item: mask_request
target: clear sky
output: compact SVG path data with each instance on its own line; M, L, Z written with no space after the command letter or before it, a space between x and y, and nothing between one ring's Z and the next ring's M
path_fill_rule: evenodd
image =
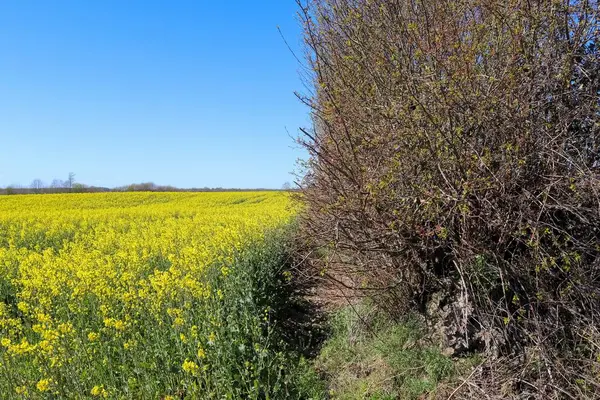
M79 183L112 187L129 183L149 181L181 187L257 187L280 188L285 181L291 181L296 159L303 155L285 130L295 135L299 127L308 125L307 109L294 97L294 90L304 90L297 72L300 68L277 31L278 24L292 48L301 55L301 29L296 19L295 0L224 1L140 0L1 0L0 5L0 187L15 184L28 185L36 177L48 183L54 178L65 179L71 170Z

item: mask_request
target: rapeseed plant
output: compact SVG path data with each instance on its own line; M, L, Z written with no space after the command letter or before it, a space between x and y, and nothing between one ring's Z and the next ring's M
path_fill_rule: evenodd
M272 369L289 361L274 349L273 328L265 313L270 295L266 289L257 290L254 285L283 263L282 246L269 238L268 232L280 229L293 219L287 195L273 192L248 193L121 193L8 196L0 198L0 393L11 393L32 398L132 398L205 398L262 398L292 394L287 377Z

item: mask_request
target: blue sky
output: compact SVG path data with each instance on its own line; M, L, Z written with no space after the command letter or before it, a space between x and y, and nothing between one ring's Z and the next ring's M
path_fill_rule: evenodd
M15 184L28 185L35 177L49 183L54 178L65 179L70 171L76 173L76 180L82 183L112 187L134 182L150 181L182 187L260 187L279 188L285 181L291 181L296 159L303 156L286 131L295 136L298 127L309 125L308 112L293 95L294 90L304 90L298 74L299 66L276 30L279 25L292 48L301 55L301 29L296 19L296 6L294 0L228 1L56 0L52 1L0 0L0 187Z

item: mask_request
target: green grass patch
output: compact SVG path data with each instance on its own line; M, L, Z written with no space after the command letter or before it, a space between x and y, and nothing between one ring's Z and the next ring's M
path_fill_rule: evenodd
M423 341L424 329L416 318L407 318L400 322L393 321L365 302L358 305L346 307L337 312L331 319L332 333L314 364L315 369L328 381L330 398L349 400L368 399L374 400L395 399L416 399L435 392L439 384L455 375L456 369L452 360L444 355L434 346Z

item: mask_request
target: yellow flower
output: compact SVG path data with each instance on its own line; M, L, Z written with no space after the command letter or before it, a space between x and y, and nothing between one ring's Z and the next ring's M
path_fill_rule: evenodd
M198 358L202 359L206 358L206 354L203 348L201 347L199 348L198 349L197 354Z
M36 385L37 388L40 392L44 392L50 389L51 380L49 379L41 379Z
M193 375L197 374L199 370L199 366L194 362L187 359L183 362L182 367L183 371L184 371Z
M105 326L109 328L111 327L119 331L124 331L125 329L125 324L122 320L118 320L113 318L104 318L103 322Z
M197 338L198 336L198 327L195 325L193 325L190 329L190 334L193 338Z
M38 343L38 347L43 351L41 352L50 353L51 353L54 347L53 346L50 341L46 340L42 340L42 341Z
M38 313L37 316L38 321L42 323L47 323L51 322L51 318L49 315L42 313Z
M89 332L87 336L89 341L92 342L93 342L99 339L100 335L98 333L94 332Z
M119 331L121 331L125 330L125 324L124 322L120 320L116 320L114 323L114 328Z
M0 340L0 344L4 347L9 347L11 344L11 340L8 338L3 338Z
M58 326L58 331L62 333L63 334L70 334L74 332L74 331L73 327L71 323L63 323Z
M104 397L104 398L108 397L108 392L104 389L103 385L97 385L92 388L90 393L94 396L97 397Z
M27 340L27 339L23 338L19 344L11 345L9 349L9 350L15 354L24 354L32 351L35 349L35 345L30 344Z
M14 388L16 389L15 390L16 394L23 395L27 395L28 393L27 387L25 386L18 386Z
M209 335L208 340L208 344L212 345L214 344L216 340L216 336L214 332L211 332Z
M29 305L25 302L22 301L17 304L17 308L24 313L25 313L29 311Z

